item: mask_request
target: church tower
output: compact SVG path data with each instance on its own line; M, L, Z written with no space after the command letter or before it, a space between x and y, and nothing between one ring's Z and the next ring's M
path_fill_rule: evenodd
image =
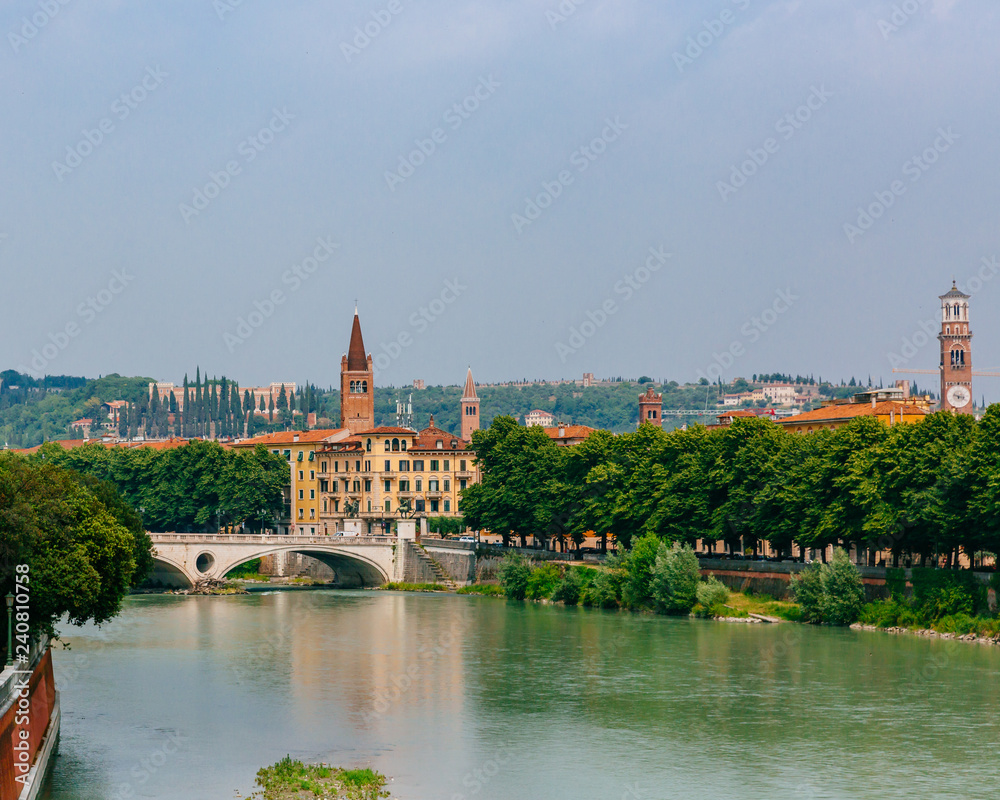
M461 403L461 413L462 417L461 430L461 439L471 441L473 431L480 430L480 400L477 395L470 366L468 370Z
M958 290L953 280L953 288L940 298L942 302L942 327L938 338L941 344L941 368L940 409L958 413L972 413L972 372L971 343L972 335L969 330L968 303L970 296Z
M658 394L654 392L652 387L649 387L644 395L640 395L639 400L639 424L648 423L662 428L662 394Z
M353 435L374 428L374 388L372 358L370 354L366 355L361 330L360 323L356 307L348 353L342 356L341 373L341 412L340 427L349 429Z

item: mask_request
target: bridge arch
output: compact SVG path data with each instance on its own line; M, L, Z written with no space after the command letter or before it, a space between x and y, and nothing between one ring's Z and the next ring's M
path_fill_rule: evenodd
M362 588L381 585L389 581L390 577L384 567L374 560L356 552L349 551L344 548L332 546L328 547L312 545L268 546L250 555L241 554L237 557L219 565L213 572L221 578L240 565L265 556L281 553L295 553L315 558L328 566L334 571L336 578L336 585L346 588Z
M194 585L194 581L184 565L154 550L153 561L153 568L145 583L155 586L161 586L172 588L191 589Z

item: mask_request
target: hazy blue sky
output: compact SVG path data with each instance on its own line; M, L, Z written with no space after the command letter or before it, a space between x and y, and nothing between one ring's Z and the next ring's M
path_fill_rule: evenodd
M716 0L681 2L566 0L341 2L237 0L7 0L0 14L3 191L0 195L0 368L43 363L45 372L145 374L178 382L197 365L247 384L276 380L336 383L357 299L368 349L381 357L378 383L460 383L470 363L478 380L617 375L693 380L721 361L725 378L774 371L890 378L893 363L933 369L938 343L922 333L921 322L937 320L937 295L984 272L972 303L975 368L1000 367L1000 277L982 261L999 256L1000 13L995 0L907 0L903 2ZM980 379L974 394L1000 400L998 379Z

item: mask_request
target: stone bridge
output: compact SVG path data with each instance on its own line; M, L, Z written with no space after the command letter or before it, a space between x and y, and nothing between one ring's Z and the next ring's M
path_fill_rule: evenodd
M464 584L475 578L475 546L457 542L427 541L421 549L412 541L391 536L261 535L242 535L179 533L151 533L155 564L150 580L166 586L189 588L202 579L220 579L237 566L260 557L281 553L298 553L312 557L328 565L335 573L337 585L349 588L377 586L390 581L434 581L434 576L428 577L426 562L428 554L441 565L454 582Z

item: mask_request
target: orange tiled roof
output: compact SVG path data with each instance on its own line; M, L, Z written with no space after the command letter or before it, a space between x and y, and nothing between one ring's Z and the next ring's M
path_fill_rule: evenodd
M287 431L270 433L243 440L234 444L233 447L253 447L260 443L267 446L320 443L324 442L334 436L347 430L343 428L336 429L320 429L308 431Z
M371 435L415 435L416 431L408 428L388 426L382 426L368 430L359 432L358 436Z
M577 438L584 439L597 430L588 426L578 425L564 425L560 426L542 428L544 432L551 438L555 440L566 439L573 439ZM560 431L564 432L561 435Z
M410 449L415 451L424 450L440 451L445 450L465 450L468 442L453 434L433 426L421 430ZM436 444L438 440L442 441L442 447L438 448ZM451 442L455 442L455 447L451 446Z
M823 407L779 420L779 424L788 425L798 425L818 422L822 423L848 420L864 416L882 416L887 417L892 414L899 415L924 416L928 413L916 405L902 403L895 401L884 401L873 406L868 403L849 403L839 404Z

